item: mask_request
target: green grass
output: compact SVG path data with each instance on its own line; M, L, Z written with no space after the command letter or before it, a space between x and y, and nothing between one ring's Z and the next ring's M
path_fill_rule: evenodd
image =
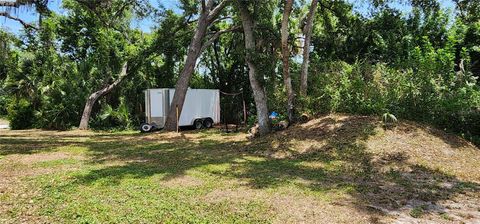
M258 199L237 201L232 203L227 200L205 201L209 192L227 187L225 183L230 181L229 177L220 177L231 168L230 160L236 156L228 152L216 149L217 141L202 140L196 145L185 140L181 140L164 143L152 143L135 140L126 142L122 137L143 137L137 134L123 133L116 133L105 136L89 138L85 141L81 138L67 140L63 138L53 140L48 138L36 140L4 139L2 143L11 147L3 147L2 153L6 156L11 152L18 153L20 148L27 149L25 157L35 155L45 155L45 157L25 164L10 163L10 169L51 169L49 173L23 177L23 187L15 190L28 195L28 199L17 201L16 194L4 195L1 200L15 202L6 214L0 214L0 220L15 220L21 214L26 212L31 204L36 204L35 215L56 222L97 223L134 223L157 222L161 220L166 223L210 223L214 222L257 223L269 222L268 207L262 200ZM64 153L68 158L41 161L56 153ZM31 192L31 187L36 188L35 192ZM60 141L65 145L57 146ZM74 158L80 155L86 158Z
M217 131L187 132L180 135L164 133L145 135L136 133L46 132L41 131L30 133L7 131L0 133L0 175L11 178L5 183L0 183L0 222L7 223L43 221L61 223L231 223L313 222L322 218L336 222L367 223L387 215L369 210L366 205L378 205L391 209L398 209L409 200L427 200L434 202L455 197L455 195L475 192L479 184L459 180L436 169L408 163L399 155L397 163L412 169L407 173L401 170L381 171L383 167L390 164L378 164L364 142L376 133L373 126L367 124L349 127L344 125L332 136L322 137L317 149L307 152L295 152L301 145L293 145L277 135L248 142L243 134L224 134ZM442 188L438 184L446 180L456 183L452 188ZM421 218L424 211L416 208L409 213L414 217ZM287 156L277 158L274 153L284 150ZM309 135L303 135L304 139L297 137L297 141L310 141ZM280 141L280 148L276 149L271 143Z
M425 207L423 206L418 206L414 207L410 212L410 215L415 218L419 218L425 214Z
M441 218L442 218L446 220L452 221L453 219L446 213L442 213L440 214Z
M262 203L254 201L240 204L241 210L237 211L229 211L229 203L222 202L211 205L202 201L200 195L205 195L212 186L206 186L191 188L187 187L169 188L157 184L163 177L155 176L139 179L133 176L125 177L119 182L115 184L108 178L101 178L88 185L80 185L71 180L71 177L88 175L88 171L72 173L57 177L53 182L51 178L43 178L35 180L35 185L49 190L36 200L46 203L39 214L77 222L99 223L110 222L117 223L122 222L126 223L139 222L154 222L160 220L167 222L220 222L231 222L235 221L244 222L263 222L264 218L256 216L257 212L264 210Z

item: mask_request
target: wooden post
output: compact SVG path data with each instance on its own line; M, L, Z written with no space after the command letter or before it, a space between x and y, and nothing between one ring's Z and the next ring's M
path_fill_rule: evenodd
M179 131L179 109L177 104L176 106L176 126L177 134Z
M223 120L225 127L225 132L229 133L228 132L228 126L226 117L224 114L223 119Z
M243 109L244 121L244 125L247 125L247 117L246 104L244 98L243 100Z

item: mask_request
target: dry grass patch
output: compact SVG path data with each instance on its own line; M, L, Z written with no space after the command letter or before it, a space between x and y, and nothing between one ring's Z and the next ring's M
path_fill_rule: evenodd
M365 213L356 211L354 202L344 197L342 202L332 202L324 200L320 198L310 196L296 192L268 192L257 189L252 189L244 187L233 189L221 189L215 190L207 194L203 199L213 204L224 203L232 204L232 209L235 209L236 205L251 202L255 202L265 204L270 210L269 214L272 218L272 223L347 223L351 222L356 223L371 223L371 221L377 219L375 212Z
M456 136L439 131L426 126L418 125L411 123L401 123L395 130L389 130L377 129L378 134L370 138L366 143L370 151L376 155L376 157L384 155L396 155L397 159L391 157L389 161L394 161L403 156L400 162L408 162L414 164L420 164L455 176L463 180L480 183L480 156L479 149L469 142Z
M173 188L181 188L185 187L186 188L193 187L197 187L201 186L204 182L200 179L191 176L185 175L182 176L171 178L167 180L161 181L160 184L162 186Z

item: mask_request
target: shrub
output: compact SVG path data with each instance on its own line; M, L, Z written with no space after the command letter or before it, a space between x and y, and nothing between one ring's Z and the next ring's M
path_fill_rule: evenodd
M11 129L16 130L23 129L27 129L32 127L34 119L34 115L33 108L31 104L28 100L23 98L18 99L14 98L10 103L7 109L8 115L7 117L10 122L10 125Z
M134 125L130 117L129 109L128 109L125 98L121 97L120 102L117 108L113 108L108 104L101 104L103 105L98 115L93 118L92 124L92 128L99 129L99 130L112 129L112 128L120 130L131 129Z
M368 62L358 62L351 65L341 61L318 64L315 70L319 72L312 76L308 98L300 99L301 111L314 114L329 112L342 112L367 115L381 115L387 113L395 114L399 118L407 119L431 124L448 131L456 132L473 141L478 141L480 134L480 89L473 75L467 70L454 71L454 66L452 53L445 49L435 50L428 46L423 49L415 48L411 63L412 67L401 68L395 68L382 63L372 64Z
M1 91L0 94L0 117L7 115L7 105L9 105L7 96L6 95L2 95Z

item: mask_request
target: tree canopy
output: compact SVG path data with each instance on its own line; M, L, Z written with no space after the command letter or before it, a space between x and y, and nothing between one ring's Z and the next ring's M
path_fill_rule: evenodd
M480 74L480 1L453 0L454 10L445 9L438 0L380 0L365 1L369 6L364 13L359 12L350 1L302 0L293 1L207 0L202 1L180 0L175 10L151 4L146 0L61 0L64 14L50 10L46 0L18 1L0 1L0 17L20 23L24 28L19 34L13 34L0 29L0 114L8 116L12 128L26 128L69 129L77 126L81 120L94 129L119 129L134 128L144 120L143 89L162 87L177 88L175 99L176 105L182 105L186 88L217 88L224 92L242 92L248 109L249 125L259 122L263 134L270 131L269 112L276 111L292 121L304 114L314 115L333 112L376 115L388 113L402 118L425 122L453 131L478 142L480 134L480 92L477 80ZM24 6L39 13L39 22L26 23L14 9ZM137 28L133 24L142 18L153 22L154 26L150 32ZM393 4L401 4L412 9L407 11L396 8ZM228 110L241 112L241 106L232 105ZM226 112L221 116L236 117Z

